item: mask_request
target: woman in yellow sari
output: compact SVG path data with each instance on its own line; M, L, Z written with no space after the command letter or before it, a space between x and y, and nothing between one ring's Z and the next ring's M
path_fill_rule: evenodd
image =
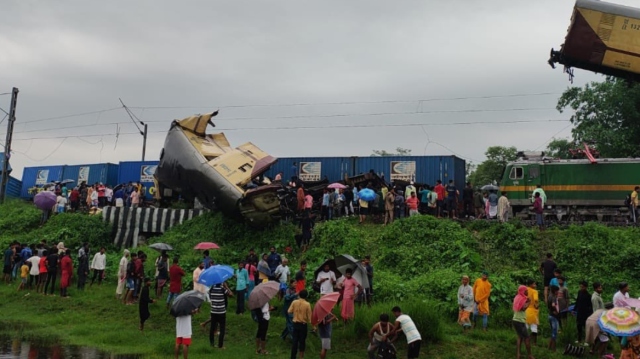
M482 322L483 326L483 330L486 331L488 323L488 317L490 313L489 308L489 299L491 291L491 284L488 280L488 274L487 270L482 272L482 277L476 280L473 287L474 299L476 303L476 311L474 314L474 323L477 315L481 315L483 318Z

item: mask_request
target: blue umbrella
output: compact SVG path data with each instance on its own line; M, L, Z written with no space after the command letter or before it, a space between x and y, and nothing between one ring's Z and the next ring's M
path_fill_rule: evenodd
M210 286L223 283L234 275L234 270L232 267L224 265L215 265L208 268L201 273L199 277L198 283L202 284L206 286Z
M368 188L366 188L361 190L360 189L359 195L360 199L361 199L368 202L373 201L376 199L376 195L374 191Z

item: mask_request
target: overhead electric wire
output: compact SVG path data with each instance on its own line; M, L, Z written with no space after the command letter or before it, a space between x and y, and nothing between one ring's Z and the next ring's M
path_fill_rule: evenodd
M354 101L332 102L306 103L271 104L259 104L214 106L210 105L202 106L139 106L129 107L132 109L179 109L202 108L239 108L262 107L287 107L310 106L344 105L369 104L411 103L413 103L440 101L455 101L477 99L486 99L536 96L557 95L561 95L561 93L549 92L544 92L542 93L514 94L499 95L477 96L442 98L417 99L413 100L391 100L369 101Z
M118 110L119 110L123 107L115 107L113 108L93 111L66 115L57 116L53 117L43 118L27 121L22 121L15 124L17 125L21 125L39 122L43 122L48 121L64 119L69 118L82 116L96 114Z

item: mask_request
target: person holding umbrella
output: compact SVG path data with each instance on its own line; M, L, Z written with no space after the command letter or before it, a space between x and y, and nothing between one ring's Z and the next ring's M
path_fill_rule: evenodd
M269 302L279 292L279 283L273 281L269 282L267 281L256 286L249 297L248 305L252 312L252 316L257 319L258 324L258 328L256 336L256 354L268 354L265 348L266 346L266 337L269 325L270 313L271 308Z
M218 284L214 284L209 291L209 295L211 306L210 319L211 323L209 335L210 344L214 347L215 338L215 334L218 328L218 325L220 325L218 340L218 348L224 349L224 340L226 325L226 304L227 296L233 296L232 292L227 287L224 283Z

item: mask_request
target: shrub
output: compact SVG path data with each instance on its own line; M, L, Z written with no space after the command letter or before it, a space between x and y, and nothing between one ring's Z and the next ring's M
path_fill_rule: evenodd
M37 228L40 222L42 212L35 207L32 203L28 203L20 200L8 200L0 206L0 233L3 235L12 235L23 234Z

